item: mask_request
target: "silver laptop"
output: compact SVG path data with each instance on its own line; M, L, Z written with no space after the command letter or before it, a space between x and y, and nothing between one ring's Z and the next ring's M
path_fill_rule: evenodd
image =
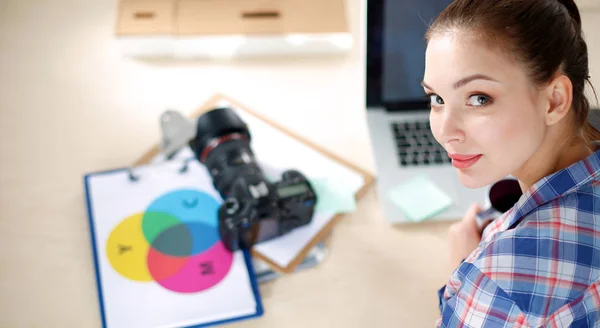
M366 59L366 104L368 127L377 173L377 189L378 199L387 220L393 223L403 223L410 222L389 198L388 194L390 190L420 174L425 174L452 199L453 205L428 220L453 220L462 218L471 203L478 201L483 207L489 186L477 189L466 188L460 182L456 171L443 147L434 139L430 129L428 100L421 85L425 67L425 44L424 35L428 24L449 4L450 0L367 0Z

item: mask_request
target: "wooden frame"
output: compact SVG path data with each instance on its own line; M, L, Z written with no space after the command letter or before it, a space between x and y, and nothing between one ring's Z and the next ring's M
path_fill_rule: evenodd
M354 196L357 201L361 199L369 188L375 183L375 177L370 173L330 152L316 144L312 143L298 135L287 130L280 125L257 113L236 101L222 94L216 94L205 103L197 110L189 115L190 118L196 118L211 109L215 108L222 101L226 101L238 109L246 112L252 115L284 133L292 137L323 154L325 156L359 173L363 176L365 183ZM315 246L327 236L334 226L345 214L338 214L316 235L312 239L290 263L287 267L281 267L259 252L252 249L252 256L267 263L276 271L283 273L292 273L303 260L314 246ZM142 155L134 164L136 166L150 163L156 156L160 154L160 146L157 144Z

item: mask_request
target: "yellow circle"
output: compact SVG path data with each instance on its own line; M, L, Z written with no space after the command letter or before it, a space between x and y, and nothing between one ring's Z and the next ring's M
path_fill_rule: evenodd
M147 258L150 246L144 236L142 228L142 223L143 213L130 216L125 219L115 227L109 236L106 247L107 255L110 263L115 270L126 278L137 281L149 281L153 280L147 266Z

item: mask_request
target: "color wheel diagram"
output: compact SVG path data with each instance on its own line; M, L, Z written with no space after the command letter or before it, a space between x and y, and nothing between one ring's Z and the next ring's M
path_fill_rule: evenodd
M108 260L115 271L124 277L137 282L156 282L165 289L179 293L194 293L203 291L216 285L228 274L233 261L233 254L224 247L219 237L217 212L220 205L215 199L206 193L192 189L179 189L162 195L153 201L143 213L138 213L125 218L114 228L108 238L106 248Z

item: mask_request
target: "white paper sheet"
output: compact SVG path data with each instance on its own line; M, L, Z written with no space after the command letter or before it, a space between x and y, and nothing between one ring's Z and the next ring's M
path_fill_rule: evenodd
M304 227L297 228L290 233L274 239L255 245L255 250L269 257L269 259L282 267L286 267L309 242L316 235L321 231L326 224L330 222L334 215L330 213L318 213L315 214L311 223Z

